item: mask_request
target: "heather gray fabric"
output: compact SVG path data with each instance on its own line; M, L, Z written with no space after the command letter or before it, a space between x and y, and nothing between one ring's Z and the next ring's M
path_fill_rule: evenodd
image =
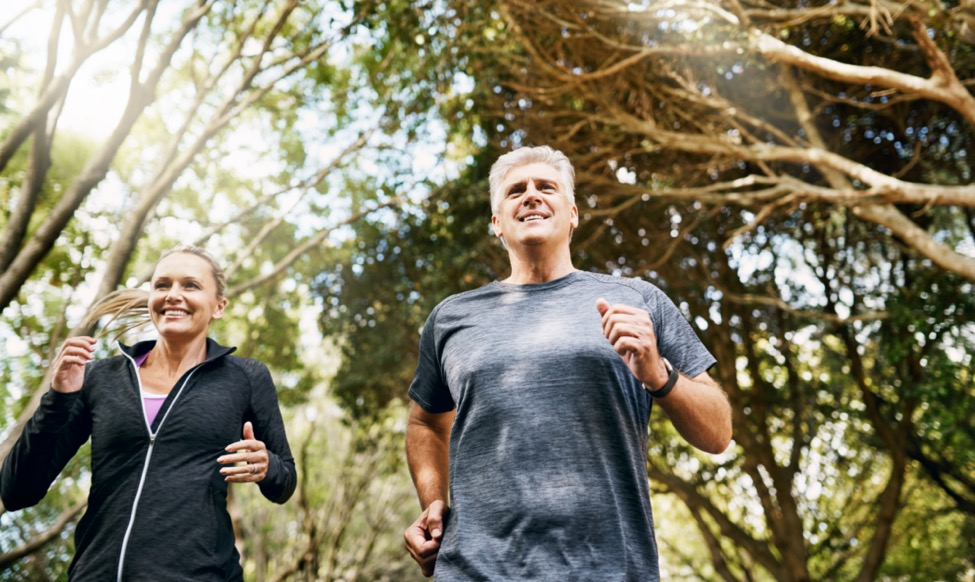
M157 435L149 457L150 427L146 424L135 365L132 359L147 352L156 342L141 342L121 355L89 363L81 392L64 394L49 390L0 470L0 496L9 511L36 504L81 445L91 437L91 485L87 508L75 531L75 555L68 573L70 581L109 581L117 579L124 535L134 510L135 517L125 555L122 579L129 581L223 581L244 579L226 502L228 486L216 461L228 444L241 439L244 421L253 421L256 438L266 443L270 460L266 479L258 485L266 498L282 504L296 489L296 470L278 405L276 391L267 368L258 361L229 355L234 350L207 340L207 360L186 373L167 398L150 428ZM143 470L147 462L146 476L138 505L135 500Z
M645 462L651 399L602 334L596 298L640 307L651 313L661 354L688 376L696 376L716 363L674 304L656 287L643 281L577 271L555 281L522 287L498 282L445 299L429 316L422 334L418 367L408 395L429 412L457 411L450 439L450 480L451 512L435 571L435 580L658 580L659 571Z

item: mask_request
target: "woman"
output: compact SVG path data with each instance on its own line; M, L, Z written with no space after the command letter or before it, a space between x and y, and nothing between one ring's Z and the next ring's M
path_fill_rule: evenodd
M75 532L76 553L69 569L69 579L82 581L131 580L242 580L242 572L226 501L229 483L256 483L266 498L284 504L296 488L296 471L268 368L254 360L229 355L236 349L222 346L207 337L211 320L222 318L226 304L224 275L212 256L200 248L183 246L165 253L154 268L150 291L126 290L117 293L92 310L92 320L112 312L117 317L135 309L147 310L159 340L140 342L131 347L119 344L122 354L93 362L95 338L76 337L66 340L53 364L52 385L5 462L0 475L0 497L8 510L35 505L80 446L91 436L91 484L88 507Z

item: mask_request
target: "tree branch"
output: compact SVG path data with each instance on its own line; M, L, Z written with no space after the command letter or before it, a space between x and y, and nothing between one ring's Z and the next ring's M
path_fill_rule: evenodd
M189 14L160 56L156 67L136 92L132 93L114 131L88 163L80 175L60 199L45 221L40 225L31 239L21 250L0 277L0 309L4 308L13 300L20 288L53 245L82 202L107 173L111 162L135 122L153 99L156 85L182 40L212 5L213 0L208 0Z
M61 513L53 524L44 531L33 537L26 543L0 555L0 572L19 560L39 550L61 534L65 527L76 519L82 510L87 506L87 502L82 502Z
M781 565L765 544L755 539L733 522L722 512L716 508L709 498L703 495L690 485L669 472L660 470L651 465L648 469L649 475L652 481L661 484L680 498L693 511L702 511L708 514L715 523L722 536L731 541L738 547L750 555L768 571L774 575L781 572ZM703 530L701 535L706 535Z
M47 113L59 100L63 99L75 75L88 58L100 51L122 36L132 25L145 8L147 0L140 0L139 5L134 9L120 26L95 43L79 47L72 61L63 73L49 83L38 99L33 109L23 117L9 132L0 147L0 172L4 169L39 120L45 117Z
M266 272L248 281L228 289L227 296L232 297L276 278L309 250L319 245L336 229L354 222L373 212L401 204L402 199L397 197L372 209L357 212L335 225L320 231L290 252Z
M854 65L810 54L757 29L751 29L748 34L751 48L766 58L812 72L826 79L838 81L891 88L948 105L960 113L970 126L975 126L975 99L953 74L949 76L941 69L931 79L925 79L881 67ZM927 32L916 32L915 39L920 34L925 36ZM921 25L915 24L917 28L924 29Z

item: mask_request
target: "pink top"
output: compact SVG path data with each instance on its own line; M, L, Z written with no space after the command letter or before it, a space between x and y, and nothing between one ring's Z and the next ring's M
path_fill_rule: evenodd
M163 394L155 394L142 390L142 395L145 413L148 424L151 425L162 406L167 396ZM148 357L149 352L135 359L136 366L141 366Z

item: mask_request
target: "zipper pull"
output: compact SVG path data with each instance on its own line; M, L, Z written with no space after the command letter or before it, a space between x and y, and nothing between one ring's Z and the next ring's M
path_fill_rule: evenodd
M150 437L150 446L151 448L154 444L156 437L156 435L155 434L151 434Z

